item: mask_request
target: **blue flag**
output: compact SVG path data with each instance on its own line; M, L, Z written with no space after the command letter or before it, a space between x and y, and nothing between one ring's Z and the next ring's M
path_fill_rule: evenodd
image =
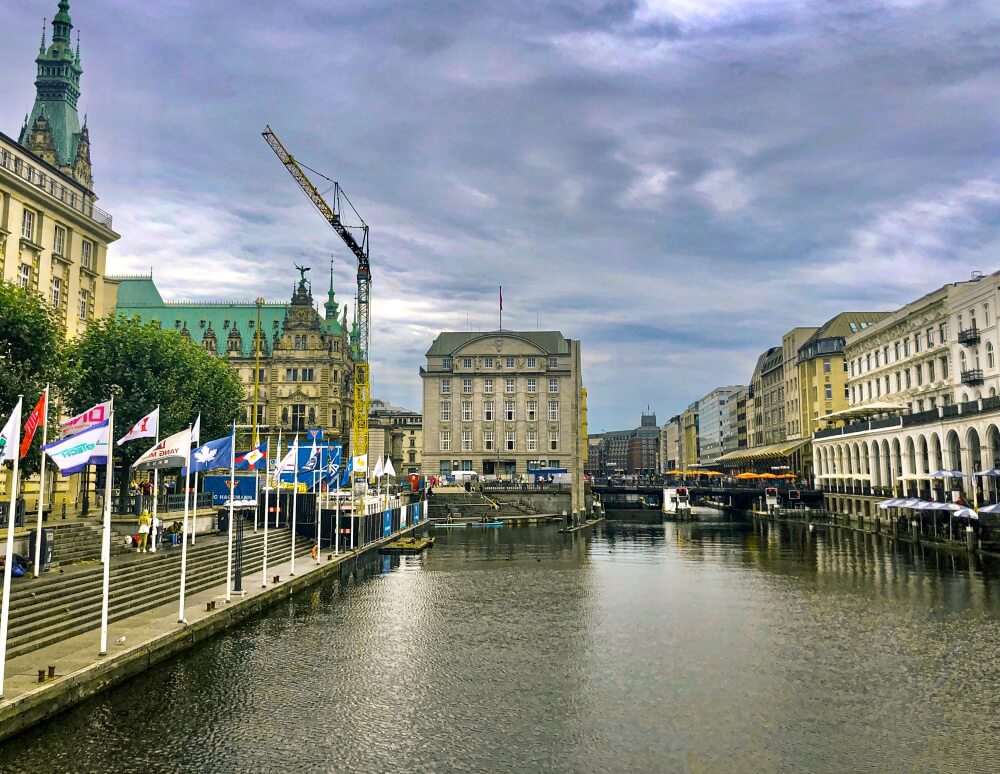
M341 482L341 487L349 486L350 482L350 478L353 471L353 456L348 461L347 465L344 469L344 473Z
M328 456L328 461L324 478L328 482L335 482L339 476L342 460L342 446L332 446L327 448Z
M222 438L206 442L193 450L191 454L191 472L199 473L204 471L230 467L233 453L233 445L231 435Z

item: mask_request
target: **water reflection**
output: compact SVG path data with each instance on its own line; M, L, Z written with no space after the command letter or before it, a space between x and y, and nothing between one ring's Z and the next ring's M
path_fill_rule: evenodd
M85 705L0 750L0 770L55 771L471 771L710 771L989 770L1000 746L989 732L1000 704L996 647L1000 618L995 564L861 533L741 520L707 520L676 525L609 523L589 534L561 535L554 527L439 531L437 545L423 556L375 557L343 567L339 578L289 600L270 614Z

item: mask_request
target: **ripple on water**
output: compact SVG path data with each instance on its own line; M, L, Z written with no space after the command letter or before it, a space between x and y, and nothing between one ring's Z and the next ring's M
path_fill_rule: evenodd
M554 528L450 532L423 556L372 560L353 575L298 595L264 616L0 748L0 770L47 771L479 771L989 771L995 759L1000 627L995 574L974 564L849 533L809 534L794 528L719 522L672 525L608 525L595 535L558 535Z

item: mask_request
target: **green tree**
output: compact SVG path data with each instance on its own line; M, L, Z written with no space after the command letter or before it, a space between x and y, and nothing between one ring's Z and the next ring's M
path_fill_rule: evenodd
M239 416L245 392L236 372L224 361L177 332L163 329L156 322L144 323L137 318L112 317L94 322L79 339L69 347L68 364L69 377L63 391L69 412L76 413L115 396L115 435L120 438L136 421L159 405L161 438L181 430L202 414L201 439L206 440L229 434L231 422ZM136 440L116 450L129 464L152 444Z
M54 309L38 295L0 280L0 423L4 422L20 394L24 397L22 416L25 420L41 395L46 383L58 384L64 376L63 361L65 333ZM21 470L26 476L38 471L41 431L39 431L26 458L21 463ZM50 426L56 421L50 411Z

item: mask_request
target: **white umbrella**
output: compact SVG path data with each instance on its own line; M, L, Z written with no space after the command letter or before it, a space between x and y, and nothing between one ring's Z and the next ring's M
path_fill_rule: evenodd
M900 498L893 498L878 503L877 507L881 509L886 509L894 507L898 507L904 501Z
M962 478L964 474L960 471L957 470L953 471L942 469L929 474L929 478Z
M985 506L979 509L979 514L985 513L989 514L996 513L1000 513L1000 503Z
M962 507L951 515L955 518L979 519L979 515L974 509Z
M980 476L983 477L1000 478L1000 469L993 469L977 472L974 475L978 477Z

